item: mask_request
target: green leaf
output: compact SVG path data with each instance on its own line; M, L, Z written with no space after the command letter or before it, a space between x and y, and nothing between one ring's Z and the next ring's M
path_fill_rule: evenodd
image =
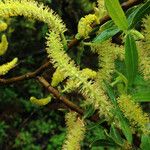
M106 122L106 119L101 119L101 120L93 124L90 124L87 129L90 130L91 130L98 127L103 123Z
M138 68L138 54L135 41L132 35L128 34L127 33L125 44L125 58L126 70L128 82L129 87L130 86L132 85L137 74Z
M132 13L129 15L128 19L129 23L129 27L132 28L137 24L137 21L138 23L141 19L141 17L142 19L144 15L149 13L150 11L150 1L148 0L146 3L139 7Z
M149 87L150 88L149 84L150 86L150 84L149 80L148 82L145 80L144 80L143 76L142 76L138 74L135 79L134 84L136 87L141 86L142 88L145 87Z
M100 43L105 41L116 34L120 31L116 26L109 28L105 30L97 36L95 37L97 38L93 38L95 39L91 42L96 43Z
M114 141L120 145L123 144L123 140L120 134L116 129L114 125L112 123L110 131L110 135Z
M107 82L105 82L106 90L111 100L115 107L115 111L118 118L120 122L121 128L123 133L130 144L132 143L132 134L129 124L126 119L123 115L120 109L117 104L117 99L116 101L115 95L112 89Z
M90 147L97 146L105 146L114 147L118 147L118 145L114 142L111 140L102 139L98 139L94 141L90 146Z
M139 91L132 95L136 102L150 102L150 89L146 90L148 91Z
M83 118L86 119L84 118L88 118L94 114L95 110L96 109L92 106L94 105L88 105L86 108Z
M114 94L112 89L111 86L110 87L108 83L104 81L106 89L107 92L110 98L110 99L115 107L117 107L117 101Z
M105 0L105 5L108 12L110 16L115 23L117 25L119 29L124 31L128 29L128 23L125 15L122 9L118 0Z
M115 25L113 21L114 20L110 20L108 21L101 26L100 29L102 31L106 30L106 29L110 28Z
M141 141L140 149L141 148L143 150L149 150L150 148L150 136L147 135L143 135Z
M126 78L123 74L116 70L116 72L118 75L115 80L115 81L111 83L111 85L113 88L116 84L117 86L118 91L120 94L124 94L127 93L128 84L128 80Z
M130 144L132 144L132 139L133 141L132 137L132 134L129 123L128 122L126 119L126 117L125 119L122 113L122 112L117 110L117 116L120 122L121 128L123 133Z

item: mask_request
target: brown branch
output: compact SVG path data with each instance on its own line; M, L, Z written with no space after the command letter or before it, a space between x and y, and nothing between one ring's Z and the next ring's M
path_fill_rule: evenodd
M40 83L51 93L52 93L54 97L58 99L67 105L68 107L82 115L83 114L83 110L81 109L76 105L70 101L65 97L60 95L59 91L52 87L48 82L49 81L47 81L42 77L38 76L37 78Z
M20 76L14 77L8 79L0 78L0 84L9 84L20 81L29 79L34 78L42 73L49 67L51 63L49 61L47 62L41 66L33 72L29 72L25 74Z
M64 103L64 104L72 110L83 116L84 114L84 110L83 110L78 106L72 102L64 96L61 95L58 90L57 90L50 85L47 80L46 80L42 77L38 76L37 79L53 96L57 99ZM94 121L94 122L98 121L98 119L97 115L95 115L91 117L90 120Z

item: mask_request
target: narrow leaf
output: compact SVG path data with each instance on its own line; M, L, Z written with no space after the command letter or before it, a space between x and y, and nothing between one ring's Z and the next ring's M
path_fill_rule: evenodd
M105 0L105 5L108 12L110 16L115 23L117 25L120 30L127 30L128 28L128 23L125 15L118 0Z
M114 93L111 87L111 85L110 87L108 83L104 81L106 88L106 90L112 102L115 107L117 106L117 101L115 97Z
M95 39L94 37L93 43L99 43L103 42L112 37L120 31L117 27L113 26L115 27L112 27L108 29L105 30L97 36L96 37Z
M105 82L106 90L115 107L115 111L118 118L119 119L122 131L129 143L132 143L132 134L129 124L126 119L123 115L120 109L117 104L117 99L116 101L115 95L112 89L108 84L109 83Z
M121 128L123 133L130 144L132 144L132 139L133 141L132 137L132 134L129 124L126 119L126 117L125 119L121 111L117 111L117 116L120 122Z
M133 93L133 98L134 98L136 102L150 102L150 90L149 89L146 91L139 91L134 94Z
M90 145L91 147L96 146L105 146L114 147L118 147L118 145L114 142L109 140L103 139L98 139L96 140Z
M110 131L110 135L115 142L121 144L119 145L123 144L123 140L121 136L112 123Z
M101 26L100 29L102 31L103 31L114 26L114 24L113 20L110 20L108 21Z
M143 135L141 141L140 149L141 148L143 150L149 150L150 148L150 136L148 135Z
M83 117L84 119L87 118L88 118L94 114L95 110L93 106L94 105L88 105L86 108L85 113Z
M137 21L138 23L141 19L141 18L145 17L143 16L149 13L150 13L150 1L148 0L147 2L138 8L132 13L131 12L131 16L130 14L128 18L129 23L129 27L132 28L137 24Z
M98 127L103 123L107 121L105 119L101 119L101 120L91 125L89 125L87 129L90 130L94 129L94 128Z
M130 86L132 85L137 74L138 68L138 54L135 41L132 35L128 34L126 37L125 46L125 58L126 70L128 82L129 87Z

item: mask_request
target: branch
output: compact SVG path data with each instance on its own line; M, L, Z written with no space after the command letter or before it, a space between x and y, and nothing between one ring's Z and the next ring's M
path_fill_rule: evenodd
M8 79L0 78L0 84L9 84L20 81L30 79L35 77L43 73L50 65L51 64L49 60L48 62L47 62L41 66L33 72L30 72L20 76L14 77Z
M46 80L42 77L38 76L37 79L53 96L57 99L64 103L64 104L72 110L83 116L84 114L84 110L83 110L78 106L72 102L64 96L61 95L58 90L57 90L50 85L47 80ZM99 120L97 119L99 119L97 115L93 115L93 116L89 118L90 120L95 122Z

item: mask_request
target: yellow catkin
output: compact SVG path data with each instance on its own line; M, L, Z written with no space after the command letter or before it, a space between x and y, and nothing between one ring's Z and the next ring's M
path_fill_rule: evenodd
M147 52L143 50L143 47L145 47L145 45L142 45L140 42L139 47L139 52L138 50L139 58L139 69L143 76L145 80L150 80L150 56Z
M104 0L97 0L98 6L99 9L104 8Z
M86 69L81 70L81 74L86 75L84 76L88 78L86 79L94 79L96 77L97 73L94 71L88 68L84 68Z
M144 28L143 34L145 38L144 41L142 41L138 42L138 46L139 60L139 68L141 73L142 73L145 80L150 80L150 15L148 16L143 20L143 24L145 29Z
M57 68L53 75L51 84L54 88L56 86L66 78L65 73L61 71ZM95 78L97 73L94 71L88 68L84 68L86 69L81 70L81 75L82 73L85 77L85 78L89 79L93 79ZM67 83L66 89L63 91L67 92L71 91L79 87L81 85L79 84L74 80L68 80Z
M0 45L0 56L3 55L4 55L8 48L8 43L6 35L2 35L2 37Z
M48 104L51 100L51 96L49 96L45 98L38 99L34 97L31 97L30 100L33 104L40 106L44 106Z
M83 82L78 82L78 80L74 80L76 79L72 80L68 79L67 82L67 83L63 91L64 92L72 92L72 91L77 89L78 88L79 88L82 83ZM81 72L81 76L82 74L84 78L88 80L88 79L92 79L96 78L97 73L94 71L88 68L86 68L80 71Z
M134 127L139 129L145 134L147 134L149 132L148 129L148 125L150 122L148 115L142 111L142 110L138 103L134 102L131 96L129 95L121 95L118 99L118 103L120 108L123 112L125 116L130 122L130 124Z
M62 148L62 150L80 150L81 148L80 149L80 144L84 137L85 131L85 126L83 121L78 118L75 118L76 114L72 113L68 113L66 116L66 123L68 128L69 126L67 133L67 137Z
M99 19L103 17L105 14L106 16L107 11L106 11L104 3L104 0L97 0L98 6L98 11L96 8L96 17L97 15Z
M53 32L57 32L62 33L66 31L66 28L59 16L54 13L53 10L49 9L49 8L44 6L43 4L39 4L39 3L33 0L4 0L4 2L0 2L0 17L8 18L14 16L23 16L29 18L30 18L41 21L47 24L48 24L49 29L55 31Z
M114 55L114 50L118 48L110 42L108 41L106 41L100 44L93 44L91 45L92 51L93 51L99 54L99 68L100 68L97 74L97 81L100 83L102 83L103 80L110 80L113 73L115 69L115 65L114 63L116 58L117 58L115 54Z
M67 113L65 117L66 125L68 130L71 130L74 125L75 122L77 118L77 113L72 111L72 112Z
M66 78L63 72L58 69L60 68L57 68L53 75L51 84L54 88L55 87Z
M10 70L16 66L18 59L19 58L14 58L12 61L7 63L0 66L0 75L4 75L8 73Z
M87 15L84 17L80 19L78 26L78 34L82 37L87 38L89 34L92 30L91 24L92 25L94 23L98 24L99 21L98 20L97 16L94 14L91 14Z
M144 36L145 36L145 40L148 41L150 40L150 15L147 16L147 17L143 19L143 24L145 28L143 32ZM147 43L148 43L148 42L147 41ZM149 53L150 53L150 52L149 51Z
M117 58L122 61L124 60L125 56L125 51L123 46L118 46L116 45L113 50L114 51L115 59L117 59Z
M0 22L0 32L5 31L7 28L7 24L3 22Z

